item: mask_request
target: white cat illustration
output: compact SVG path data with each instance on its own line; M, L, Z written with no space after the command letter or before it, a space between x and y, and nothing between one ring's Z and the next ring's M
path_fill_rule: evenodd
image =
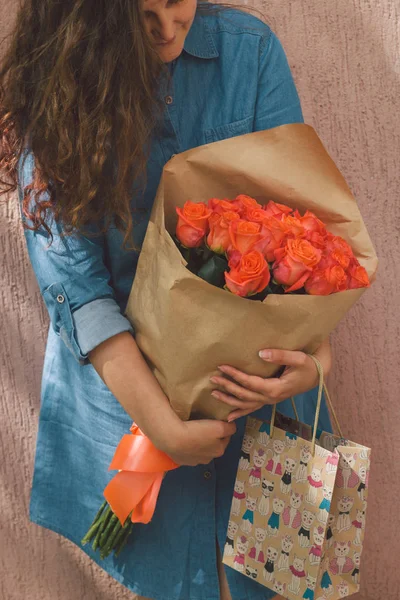
M301 522L301 514L299 508L302 506L303 496L297 492L292 491L290 499L290 505L285 508L282 516L285 526L296 529L300 528Z
M357 455L349 452L342 452L339 459L339 465L337 474L336 479L336 486L340 488L352 488L356 487L359 483L359 478L354 469L357 457Z
M317 517L318 521L324 524L326 523L329 515L332 497L333 490L326 485L324 485L323 490L323 498L319 506L319 511Z
M318 564L321 560L322 554L322 548L324 540L324 531L323 527L319 526L318 527L314 527L313 532L313 544L310 549L309 554L309 560L312 565Z
M246 499L246 510L242 518L241 529L246 533L250 533L252 529L254 522L254 512L256 508L257 499L253 497L249 496Z
M350 551L351 546L351 542L334 542L334 549L335 557L331 559L329 564L330 572L334 575L340 575L348 573L352 571L354 567L354 563L352 559L348 556Z
M259 429L259 432L257 440L261 445L267 446L270 440L270 425L267 423L262 423L262 424Z
M302 513L302 519L301 526L298 532L298 537L299 543L301 547L308 547L310 544L310 530L313 523L315 519L315 515L305 509L304 509Z
M363 464L362 464L359 469L358 473L360 480L360 481L357 492L361 500L364 501L365 499L366 490L367 486L368 473L367 466Z
M340 598L344 598L348 596L349 594L349 588L348 584L344 581L343 581L338 585L336 587L338 591L339 595Z
M273 440L273 456L269 460L266 466L267 471L273 474L282 475L282 466L280 462L280 457L284 450L285 446L283 441L279 440ZM271 452L271 450L268 451Z
M268 535L272 536L276 536L278 532L280 524L280 516L283 511L285 506L284 501L278 498L274 498L273 502L273 506L272 513L268 520Z
M306 578L306 590L303 596L303 599L308 600L314 600L314 592L316 585L317 578L312 576L308 574Z
M306 577L306 572L305 574L304 568L305 560L300 558L295 555L293 561L293 565L290 566L290 570L292 574L291 582L288 588L289 591L296 595L300 592L300 586L302 578Z
M259 449L253 452L253 466L250 472L249 481L250 486L254 487L255 486L259 486L261 483L261 470L265 465L267 456L263 449Z
M278 558L278 550L270 545L267 549L267 559L263 571L263 576L266 581L272 581L274 574L275 564Z
M265 529L260 528L256 528L255 533L255 537L254 544L250 550L249 557L261 563L265 563L265 559L263 549L263 542L265 541L267 533Z
M350 512L353 506L354 501L351 497L347 496L343 496L338 499L337 507L338 507L339 514L336 527L337 531L341 533L350 529L351 525Z
M286 588L286 584L276 580L274 580L273 591L280 595L283 595L285 592Z
M355 584L359 585L360 581L360 563L361 555L358 551L358 553L354 553L353 558L354 565L355 567L352 573L352 578Z
M237 539L237 552L234 559L234 568L240 572L244 572L245 564L245 556L248 551L249 543L248 539L244 536Z
M228 556L233 556L234 554L234 540L236 535L238 531L238 524L230 520L229 520L226 540L225 544L224 553Z
M362 545L362 533L365 526L365 511L363 510L357 510L357 515L356 519L352 521L352 525L355 527L356 531L355 539L354 540L354 544L359 546Z
M278 571L285 571L289 570L289 559L290 553L294 545L293 539L290 535L285 535L281 541L281 548L282 548L278 563Z
M270 509L270 497L274 489L274 482L271 481L263 477L262 482L262 494L259 501L258 508L259 513L263 516L265 516L269 513Z
M313 466L311 474L307 477L309 485L308 492L306 498L305 497L306 502L313 505L317 504L318 490L323 487L322 477L321 476L322 470Z
M307 481L307 466L312 456L310 447L304 444L301 448L299 465L294 476L295 479L298 483Z
M250 436L245 434L243 438L242 447L239 462L239 470L248 470L250 466L250 453L253 446L255 442L254 438Z
M232 515L239 516L241 512L241 503L246 497L245 490L244 492L245 487L245 483L239 480L236 480L234 488L233 498L231 507Z
M286 494L290 493L292 482L292 476L297 464L295 460L291 458L286 458L285 463L283 477L282 475L280 486L282 493Z

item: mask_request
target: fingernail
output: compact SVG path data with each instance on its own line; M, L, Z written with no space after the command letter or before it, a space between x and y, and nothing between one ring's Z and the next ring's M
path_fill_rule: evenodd
M220 371L225 372L225 370L226 370L224 366L219 366L217 367Z
M266 360L270 360L272 357L272 352L268 350L262 350L259 352L259 356L263 359Z
M213 376L213 377L210 378L210 381L214 383L218 383L218 379L217 378Z
M236 420L238 418L236 417L228 417L228 423L230 423Z
M218 399L219 397L218 392L214 392L214 390L211 394L212 396Z

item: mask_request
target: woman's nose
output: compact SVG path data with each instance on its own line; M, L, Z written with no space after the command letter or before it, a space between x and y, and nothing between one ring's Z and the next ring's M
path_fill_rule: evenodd
M165 18L159 22L156 28L156 33L155 37L161 41L168 42L172 42L175 38L176 34L175 25L173 19L169 18Z

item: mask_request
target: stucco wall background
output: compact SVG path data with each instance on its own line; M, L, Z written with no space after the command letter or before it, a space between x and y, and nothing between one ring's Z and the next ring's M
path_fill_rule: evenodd
M340 325L332 338L335 354L335 363L330 385L339 416L350 439L372 446L373 454L365 547L362 562L362 590L354 600L398 600L400 593L398 517L400 490L400 411L399 407L400 387L399 352L400 336L399 292L400 268L398 200L400 185L400 101L400 5L398 0L256 0L252 5L262 10L284 44L299 90L307 123L314 126L355 194L380 259L378 280ZM28 509L40 400L40 382L48 319L27 255L15 199L7 204L0 201L0 302L1 326L0 359L1 478L0 493L0 597L4 600L111 600L132 598L132 594L106 574L69 541L28 522ZM15 1L0 0L1 32L4 36L15 15Z

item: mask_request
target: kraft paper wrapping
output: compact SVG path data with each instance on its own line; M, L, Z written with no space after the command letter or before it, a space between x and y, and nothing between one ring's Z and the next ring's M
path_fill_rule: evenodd
M217 365L228 364L248 373L265 377L272 376L279 367L267 364L258 357L258 350L265 348L279 348L313 353L363 293L365 289L347 291L322 297L305 295L270 295L262 302L241 298L207 283L189 271L185 260L173 241L177 220L175 206L182 207L186 200L206 202L212 197L233 199L239 194L248 194L264 204L271 199L303 211L310 209L322 220L333 234L341 236L350 243L356 256L372 278L377 268L376 255L355 200L346 183L312 127L304 124L291 124L198 147L174 157L164 168L138 263L137 271L125 313L135 328L136 340L176 413L184 420L192 418L209 418L226 419L232 409L210 395L213 387L208 378L217 374Z

